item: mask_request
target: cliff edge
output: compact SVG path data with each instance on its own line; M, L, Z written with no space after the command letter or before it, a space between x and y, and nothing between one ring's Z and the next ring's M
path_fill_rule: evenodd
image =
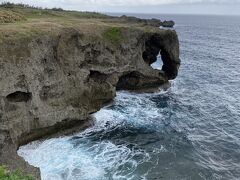
M21 9L15 9L14 13L21 14L24 20L14 23L0 24L0 164L6 165L10 168L21 168L26 172L34 174L36 178L40 178L38 169L31 167L18 156L16 152L19 146L29 142L49 135L65 129L78 126L86 128L89 124L89 116L114 98L117 90L134 90L157 87L176 77L180 66L178 37L174 30L163 30L158 27L155 19L146 23L128 21L128 18L119 18L102 15L72 12L61 12L53 11L37 13L32 16ZM163 63L162 70L155 70L150 65L156 61L160 52Z

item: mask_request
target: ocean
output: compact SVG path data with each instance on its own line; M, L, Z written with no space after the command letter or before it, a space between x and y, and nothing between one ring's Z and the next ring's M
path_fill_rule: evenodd
M240 35L240 16L209 16L187 15L145 15L135 14L136 17L148 18L173 19L176 23L175 29L178 34L180 42L180 57L182 61L178 78L172 81L169 89L155 93L136 93L124 91L119 91L113 103L103 108L98 112L94 114L96 121L95 125L84 131L71 136L50 139L43 141L36 141L19 148L18 154L31 164L41 169L42 180L167 180L235 180L240 179ZM161 68L161 59L153 64L153 68Z

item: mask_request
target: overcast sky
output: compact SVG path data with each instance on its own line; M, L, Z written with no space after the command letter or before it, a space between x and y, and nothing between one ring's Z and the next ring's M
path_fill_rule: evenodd
M229 15L236 14L240 15L240 0L10 0L10 2L23 3L29 4L37 6L53 8L51 7L60 7L65 9L74 10L94 11L101 12L118 12L149 13L158 13L181 14L225 14ZM0 0L1 3L7 0Z

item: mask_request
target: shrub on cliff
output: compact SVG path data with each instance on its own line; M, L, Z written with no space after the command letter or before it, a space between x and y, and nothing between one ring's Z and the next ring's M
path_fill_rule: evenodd
M17 170L13 172L11 172L7 171L5 167L1 166L0 167L0 180L33 180L33 177L32 177L28 175L23 175L23 173L21 171Z
M50 10L57 11L65 11L61 8L55 8L57 7L53 8Z
M115 45L120 43L122 41L123 37L123 35L121 29L118 27L112 27L108 29L104 32L103 37L104 35L104 39L105 38L113 44L115 44Z
M20 3L16 3L6 2L2 2L0 5L0 7L5 8L13 9L14 8L24 8L39 9L43 9L41 7L37 7L26 4Z
M0 4L0 7L7 8L14 8L14 3L6 2L4 2Z

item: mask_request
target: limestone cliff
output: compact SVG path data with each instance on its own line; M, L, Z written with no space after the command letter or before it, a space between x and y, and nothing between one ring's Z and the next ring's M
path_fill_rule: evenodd
M138 23L118 22L107 19L95 20L77 19L70 23L54 20L24 22L17 26L13 24L0 25L0 148L0 164L5 164L13 168L20 167L28 172L38 174L38 170L27 165L16 153L17 148L21 145L64 129L79 126L85 127L89 125L87 120L91 113L98 111L104 104L114 99L117 89L129 89L133 90L146 88L157 87L176 77L180 63L179 56L179 44L176 32L172 30L162 30L157 27L143 25ZM150 66L155 60L160 51L163 62L162 70L155 70Z

